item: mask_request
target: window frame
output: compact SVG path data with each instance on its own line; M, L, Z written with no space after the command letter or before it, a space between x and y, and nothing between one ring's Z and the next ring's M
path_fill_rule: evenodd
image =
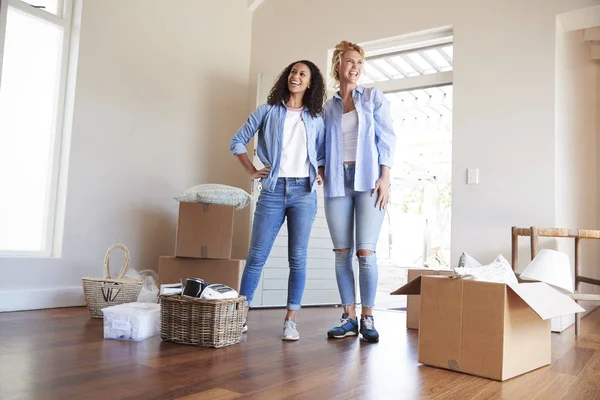
M57 94L55 112L55 121L50 148L50 161L47 178L48 183L45 198L43 229L43 238L41 250L10 250L0 248L0 257L51 257L56 255L55 247L57 220L57 211L59 191L59 178L61 170L61 156L63 148L63 142L65 127L65 119L67 100L67 88L69 80L74 4L76 0L63 0L59 2L60 12L56 15L42 9L36 8L29 4L20 0L0 0L0 86L2 81L2 70L4 58L4 44L5 46L8 8L12 7L29 16L58 27L62 30L62 44L60 57L59 78L57 85Z

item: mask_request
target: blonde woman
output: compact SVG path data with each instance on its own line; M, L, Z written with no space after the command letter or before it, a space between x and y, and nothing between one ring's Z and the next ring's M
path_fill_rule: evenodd
M325 160L319 160L319 171L324 180L325 213L334 247L336 279L344 311L339 325L328 331L328 338L343 338L360 334L366 342L375 342L379 340L372 313L378 282L378 269L375 251L389 197L390 177L396 139L393 127L389 104L383 93L378 88L366 88L358 84L364 66L364 50L358 45L347 41L343 41L336 46L332 60L332 75L340 89L324 106L325 132ZM361 307L360 328L356 310L355 279L352 265L354 249L358 258Z

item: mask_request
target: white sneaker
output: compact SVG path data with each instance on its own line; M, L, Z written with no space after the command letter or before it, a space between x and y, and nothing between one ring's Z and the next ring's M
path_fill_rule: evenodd
M247 320L245 319L243 319L242 332L242 333L246 333L248 331Z
M283 329L282 339L288 341L294 341L299 339L299 333L297 329L297 325L294 321L290 320L286 320L284 324Z

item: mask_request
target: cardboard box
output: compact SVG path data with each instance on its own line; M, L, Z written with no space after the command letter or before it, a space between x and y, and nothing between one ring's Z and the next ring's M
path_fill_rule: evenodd
M394 294L421 294L421 308L418 351L418 361L423 364L502 381L550 364L551 360L551 341L550 318L585 311L567 296L541 282L512 285L435 276L421 276L395 291Z
M220 259L231 259L231 254L233 230L234 207L210 204L180 202L175 251L175 256L182 257Z
M407 324L407 329L412 329L419 330L420 312L421 300L420 295L407 295L407 313L406 318ZM451 276L454 272L451 270L443 269L421 268L413 268L408 270L408 277L407 281L409 282L420 276L431 275Z
M218 283L226 285L238 291L239 292L241 279L245 264L245 260L226 260L185 258L162 256L159 260L159 269L158 271L160 284L166 284L179 283L182 278L189 278L193 277L200 278L211 284Z

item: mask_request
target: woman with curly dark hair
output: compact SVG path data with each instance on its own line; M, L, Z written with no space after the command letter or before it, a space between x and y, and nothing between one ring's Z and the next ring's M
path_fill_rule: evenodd
M247 331L246 317L264 266L283 222L287 217L289 265L287 311L284 323L282 340L299 340L299 334L295 319L300 308L306 280L306 265L308 242L317 210L316 186L323 184L317 172L318 160L324 160L324 123L321 115L323 103L326 98L324 80L318 67L310 61L302 60L291 64L283 70L271 91L266 104L260 106L251 113L247 121L232 138L230 148L253 179L260 179L262 188L255 211L250 248L241 282L240 294L246 296L243 332ZM258 134L257 155L265 167L258 171L247 156L246 147L255 134Z

